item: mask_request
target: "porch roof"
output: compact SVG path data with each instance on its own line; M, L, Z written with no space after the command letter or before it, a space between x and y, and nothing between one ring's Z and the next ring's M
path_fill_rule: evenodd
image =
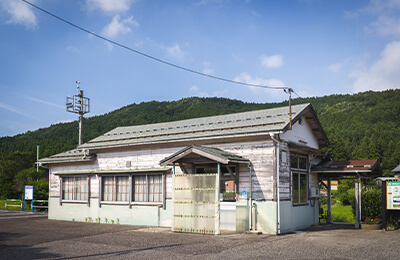
M164 166L171 165L176 162L188 155L192 153L199 155L206 158L223 164L234 163L246 163L250 161L243 157L217 148L209 147L194 145L190 145L169 156L165 158L160 161L160 165Z
M61 163L74 162L88 162L93 161L97 158L96 154L90 154L88 150L86 149L74 149L69 151L54 155L53 155L49 157L38 160L37 164Z
M345 161L331 161L323 164L312 167L311 171L314 173L318 173L320 177L341 177L354 176L359 175L363 177L375 177L382 176L382 171L380 166L378 160L347 160Z

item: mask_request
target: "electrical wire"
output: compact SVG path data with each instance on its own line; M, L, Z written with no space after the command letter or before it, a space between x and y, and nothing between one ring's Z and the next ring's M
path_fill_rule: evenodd
M75 24L56 15L30 2L26 0L20 0L39 10L57 19L78 29L89 34L94 36L107 42L128 50L135 53L156 61L173 67L182 70L202 76L207 77L218 80L236 84L254 87L269 89L275 89L288 90L291 88L284 86L280 87L276 87L263 85L253 84L232 80L204 73L178 65L144 53L122 44L95 33ZM294 93L299 97L301 97L292 90L290 90Z

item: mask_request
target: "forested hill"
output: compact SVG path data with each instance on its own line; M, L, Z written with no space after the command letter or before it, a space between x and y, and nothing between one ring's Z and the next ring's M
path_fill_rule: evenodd
M311 103L316 111L319 119L331 143L331 152L336 160L378 158L387 173L398 164L400 159L400 90L389 90L381 92L366 92L353 95L334 95L311 98L300 98L293 100L293 104ZM90 117L84 120L84 142L92 139L116 127L126 125L136 125L185 119L268 108L288 105L288 102L259 104L221 98L205 98L191 97L176 101L164 102L153 101L129 105L104 115ZM75 148L78 141L77 121L69 123L61 123L45 128L10 137L0 137L0 171L5 168L1 166L8 160L18 161L16 157L23 157L25 162L14 170L21 170L28 165L32 165L36 159L36 145L40 145L40 158L45 157Z

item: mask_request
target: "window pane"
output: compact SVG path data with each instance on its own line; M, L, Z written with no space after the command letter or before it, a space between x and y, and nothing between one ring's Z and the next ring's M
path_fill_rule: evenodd
M142 201L147 201L147 192L146 177L145 175L143 176L135 176L133 185L134 185L133 197L133 201L139 201L144 202Z
M307 170L307 158L305 157L300 156L299 158L298 156L299 160L299 169Z
M72 200L73 198L73 177L63 177L62 182L63 180L62 195L62 199L65 200Z
M307 201L307 191L306 193L307 187L307 181L306 174L300 174L300 202L302 203L306 203Z
M114 177L112 176L110 177L102 177L103 187L102 186L103 196L103 201L113 201L113 197L114 191L113 193L114 187Z
M119 201L128 201L129 192L128 188L129 182L129 177L116 177L117 182L116 185L116 192L117 192L116 196L116 200Z
M298 156L294 154L291 154L291 168L298 169Z
M87 178L85 177L75 177L75 200L87 200Z
M149 183L149 201L154 202L161 202L162 198L162 176L160 175L150 175L149 177L148 175Z
M299 177L298 179L299 174L297 173L293 173L293 203L299 203Z

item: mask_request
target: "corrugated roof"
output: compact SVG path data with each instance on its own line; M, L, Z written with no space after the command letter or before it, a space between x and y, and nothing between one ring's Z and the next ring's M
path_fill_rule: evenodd
M391 172L398 173L400 172L400 163L398 166L394 168Z
M329 176L329 175L336 176L342 176L355 175L359 173L364 176L382 176L382 171L379 164L378 160L374 159L375 160L355 160L335 161L326 163L312 167L312 172L320 173Z
M87 154L87 150L81 149L75 149L69 151L54 155L53 155L49 157L40 159L37 163L44 164L53 163L74 162L79 162L92 161L96 158L96 154Z
M248 134L253 134L284 130L289 124L289 107L276 108L224 115L199 118L170 122L135 126L121 127L116 128L80 146L79 148L99 149L110 147L126 146L142 144L178 141L221 137ZM292 106L292 118L294 118L312 105L309 104L298 105Z
M190 153L195 153L207 158L226 164L231 163L242 163L250 161L243 157L217 148L202 146L194 145L190 145L167 157L160 161L160 165L169 165L181 158L180 155L186 155L188 151Z

